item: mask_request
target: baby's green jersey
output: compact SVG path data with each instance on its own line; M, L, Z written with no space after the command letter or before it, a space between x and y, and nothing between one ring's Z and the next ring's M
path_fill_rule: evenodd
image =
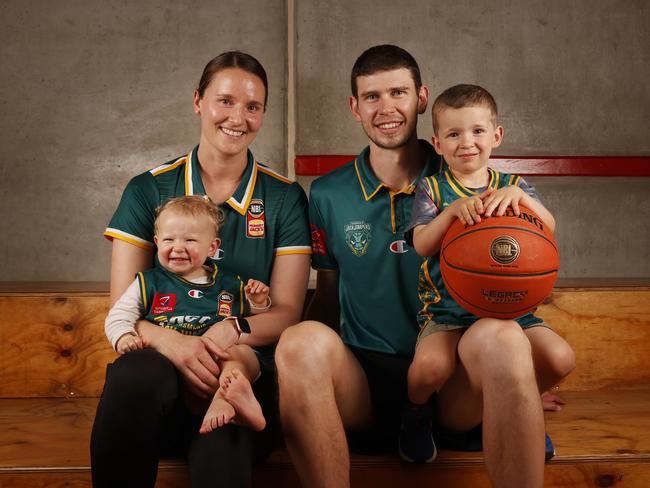
M483 192L488 188L498 189L508 186L518 186L533 198L540 200L534 188L530 186L519 176L502 173L489 169L489 183L487 187L478 189L467 188L457 180L449 169L446 168L438 174L423 179L417 189L414 208L409 229L413 228L417 225L425 225L457 199L474 196ZM452 298L444 285L440 271L440 254L436 252L434 256L427 257L422 263L420 270L418 282L418 296L421 302L418 318L419 326L423 327L431 320L440 324L470 326L480 318L466 311ZM519 324L526 327L543 321L530 313L516 319Z
M193 283L160 267L137 273L142 303L142 314L145 319L162 327L172 329L186 335L202 335L212 325L230 316L243 316L247 310L244 292L244 284L236 275L219 270L215 265L208 282L203 284Z
M251 277L268 284L275 256L291 254L311 254L307 217L307 199L300 186L257 162L249 151L247 165L240 184L231 197L221 206L226 216L225 222L220 230L221 246L213 258L220 268L237 274L245 281ZM154 249L153 235L156 208L171 198L187 195L202 195L206 193L201 177L197 146L190 154L171 161L133 178L126 187L119 205L104 234L109 239L117 238L143 248Z
M313 268L320 270L337 270L339 274L339 297L341 308L340 324L343 341L349 345L386 353L409 355L413 353L418 330L416 319L419 303L417 296L417 277L421 259L404 241L403 234L410 219L416 185L421 178L436 172L438 158L429 144L421 142L426 148L428 159L418 179L400 191L393 191L376 178L368 163L369 149L365 149L357 159L316 180L312 185L310 199L310 221L312 234Z

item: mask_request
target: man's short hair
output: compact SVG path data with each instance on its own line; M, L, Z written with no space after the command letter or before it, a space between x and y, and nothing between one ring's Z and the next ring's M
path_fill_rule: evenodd
M154 225L155 233L158 234L158 221L162 213L167 211L172 212L178 215L190 216L195 218L203 215L208 218L213 227L215 237L218 237L219 231L225 220L225 216L223 210L213 203L208 196L190 195L178 197L169 200L156 209L156 219Z
M397 46L385 44L372 47L363 52L357 59L352 69L351 76L351 92L356 99L358 95L356 80L359 76L366 76L371 75L377 72L405 68L410 71L416 88L417 93L422 85L419 67L412 55L405 50Z
M432 117L434 134L437 134L438 129L436 117L438 113L446 108L461 108L475 106L486 106L491 112L493 125L496 127L496 120L498 112L496 102L490 93L481 86L469 84L458 84L447 89L440 94L433 103L432 110Z

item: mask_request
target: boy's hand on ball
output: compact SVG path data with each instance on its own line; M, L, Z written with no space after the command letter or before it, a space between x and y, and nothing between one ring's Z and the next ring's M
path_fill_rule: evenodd
M488 197L493 191L493 189L489 188L481 194L475 196L462 198L455 201L449 205L448 210L460 220L463 225L472 225L481 222L481 215L483 215L485 211L485 205L483 199Z
M514 214L518 216L520 214L519 203L527 196L522 189L516 186L509 186L496 190L484 198L483 203L485 210L484 216L488 217L493 215L498 216L503 216L505 213L508 207L512 207Z

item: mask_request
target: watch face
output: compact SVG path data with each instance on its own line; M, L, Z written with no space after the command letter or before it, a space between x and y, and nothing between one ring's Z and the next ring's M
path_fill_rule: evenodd
M250 326L246 318L238 318L238 320L239 326L242 332L245 333L250 334L251 332Z

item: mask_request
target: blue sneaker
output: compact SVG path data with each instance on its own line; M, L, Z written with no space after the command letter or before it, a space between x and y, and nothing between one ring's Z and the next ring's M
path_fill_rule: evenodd
M408 405L403 409L402 418L402 423L399 438L399 453L402 459L409 462L416 463L430 463L437 457L437 451L432 434L432 413L431 408L427 405Z
M555 449L551 439L549 435L545 433L545 461L548 461L554 457L556 453L555 454Z

